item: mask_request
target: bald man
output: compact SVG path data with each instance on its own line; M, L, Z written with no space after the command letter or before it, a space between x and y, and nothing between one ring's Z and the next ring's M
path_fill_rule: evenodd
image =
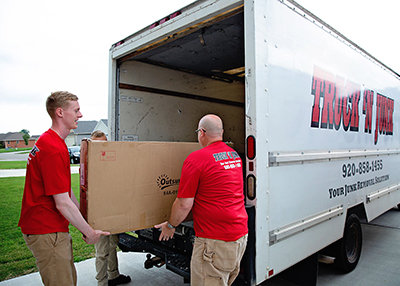
M192 209L194 228L196 236L191 261L191 285L231 285L239 273L241 260L247 244L248 219L244 204L242 163L240 157L235 151L223 142L223 122L217 115L210 114L203 117L199 122L196 132L202 149L191 153L186 159L183 165L177 198L173 204L169 220L154 227L161 228L160 240L168 240L173 237L176 228L187 216Z

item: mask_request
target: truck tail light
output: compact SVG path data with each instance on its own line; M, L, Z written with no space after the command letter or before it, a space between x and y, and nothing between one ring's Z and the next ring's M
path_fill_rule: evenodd
M255 138L255 137L251 135L247 137L246 142L246 150L248 162L248 170L249 172L253 172L255 168L253 159L254 160L256 155ZM246 188L247 198L251 200L254 200L256 196L256 178L253 174L249 174L246 179Z
M255 199L256 195L256 179L254 175L251 174L247 176L247 180L246 185L247 186L246 190L248 199L253 200Z
M248 136L247 139L246 146L247 144L247 157L249 160L253 160L254 159L256 154L255 145L255 137L251 135L252 136Z

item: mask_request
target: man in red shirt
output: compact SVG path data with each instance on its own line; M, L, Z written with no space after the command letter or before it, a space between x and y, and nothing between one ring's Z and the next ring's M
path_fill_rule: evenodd
M78 120L82 117L77 96L67 92L54 92L47 98L46 105L47 110L52 120L52 125L50 129L42 134L31 151L28 158L25 185L22 203L19 225L24 236L25 241L35 258L44 285L76 285L77 280L72 251L72 241L68 227L70 223L82 232L84 241L89 244L97 243L101 235L109 235L109 233L92 229L83 218L79 210L79 204L71 188L71 179L69 153L64 140L72 129L76 129Z
M191 285L231 285L239 273L241 259L246 248L248 228L247 223L248 219L244 204L243 183L242 162L237 152L222 142L223 130L222 121L218 116L209 114L203 117L200 121L196 132L202 149L189 154L183 165L177 198L172 206L171 215L168 221L154 227L162 229L160 240L168 240L173 237L176 226L182 222L192 209L194 227L196 236L191 261Z

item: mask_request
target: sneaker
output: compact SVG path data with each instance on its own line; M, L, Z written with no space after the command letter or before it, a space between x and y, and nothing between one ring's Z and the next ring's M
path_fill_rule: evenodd
M117 278L109 280L108 281L108 286L113 286L123 284L129 283L131 280L130 276L126 275L120 274Z

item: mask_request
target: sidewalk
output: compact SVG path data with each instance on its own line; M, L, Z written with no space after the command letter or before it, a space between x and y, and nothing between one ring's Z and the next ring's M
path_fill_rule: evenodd
M0 170L0 178L7 177L18 177L25 176L26 170L27 169L12 169L8 170ZM71 169L71 174L79 173L79 166L72 166Z
M169 286L190 285L183 283L183 278L180 276L166 269L166 267L146 269L144 267L144 262L146 259L146 253L136 253L130 252L126 253L118 251L119 270L121 274L129 275L132 280L129 284L123 284L128 286L137 285L158 285ZM96 273L95 268L95 259L93 258L81 262L75 263L78 278L77 285L82 286L96 286L97 282L95 278ZM39 273L38 272L26 275L0 282L0 286L38 286L43 285Z

